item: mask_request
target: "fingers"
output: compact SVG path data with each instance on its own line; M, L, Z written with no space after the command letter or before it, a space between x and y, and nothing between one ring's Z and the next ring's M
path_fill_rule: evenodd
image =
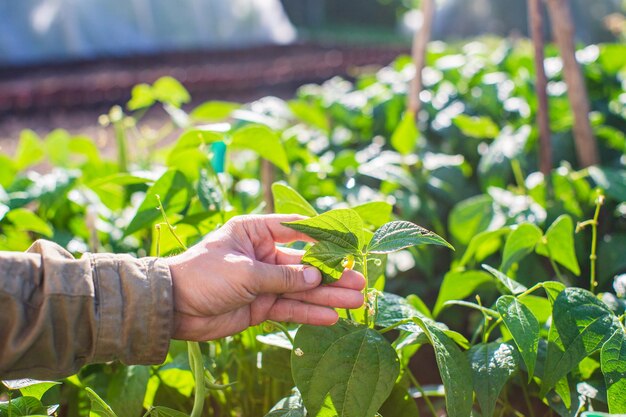
M234 224L242 225L247 231L257 235L261 233L259 229L265 229L265 232L270 234L274 242L281 243L286 243L296 241L302 241L311 242L315 240L303 233L282 225L282 223L305 219L306 217L299 215L272 214L268 215L254 215L237 217L233 219Z
M360 273L356 271L352 270L344 270L343 274L339 280L328 285L334 287L338 287L356 290L359 291L364 290L366 282L364 276Z
M363 294L358 290L342 288L335 288L326 286L322 286L311 290L283 295L283 299L289 299L301 301L311 304L336 308L342 308L355 309L360 307L363 305L364 299Z
M256 293L266 293L279 294L305 291L317 287L321 281L321 272L315 268L302 265L273 265L255 261L252 287Z
M331 325L337 322L338 318L338 314L331 308L307 304L296 300L282 299L278 299L274 304L268 314L268 319L276 321L283 321L314 325Z
M305 252L306 251L289 248L283 247L276 247L276 264L287 265L295 265L300 263Z

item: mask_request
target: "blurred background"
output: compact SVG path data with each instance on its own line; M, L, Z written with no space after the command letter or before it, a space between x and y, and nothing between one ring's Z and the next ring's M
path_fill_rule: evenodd
M351 77L357 67L385 65L398 55L409 51L412 33L421 26L421 17L416 0L41 0L0 0L0 146L9 147L20 130L27 126L43 132L59 127L81 132L93 124L98 115L114 104L123 104L128 100L132 86L144 82L151 82L164 75L173 75L188 88L196 102L212 99L247 101L269 95L289 98L301 84L326 80L335 75ZM434 39L451 41L487 35L507 36L514 39L527 36L526 0L439 0L433 30ZM624 40L626 0L571 0L576 28L576 40L582 44Z

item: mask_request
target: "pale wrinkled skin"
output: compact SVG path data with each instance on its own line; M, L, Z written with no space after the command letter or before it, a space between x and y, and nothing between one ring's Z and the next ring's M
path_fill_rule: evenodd
M364 277L358 272L346 270L340 280L330 286L319 286L322 277L317 269L299 265L303 252L276 246L276 243L285 243L298 240L311 241L309 237L280 224L303 218L296 215L268 215L264 216L240 216L229 221L224 227L209 235L201 242L180 255L168 259L172 277L174 298L174 338L199 341L214 339L234 334L266 320L285 321L317 325L333 325L339 317L333 308L359 308L363 303ZM310 282L305 281L305 273L311 277Z

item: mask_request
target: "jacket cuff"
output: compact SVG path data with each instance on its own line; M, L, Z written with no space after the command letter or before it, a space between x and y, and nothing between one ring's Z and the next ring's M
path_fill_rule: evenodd
M98 326L96 330L94 355L91 362L101 362L119 360L126 364L159 364L165 360L171 336L173 317L173 305L171 277L169 267L163 259L153 258L134 258L128 255L89 254L92 268L95 294L95 307Z

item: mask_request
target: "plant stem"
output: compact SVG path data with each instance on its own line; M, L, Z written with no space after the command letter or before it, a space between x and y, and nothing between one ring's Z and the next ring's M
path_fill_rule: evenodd
M568 285L568 283L561 273L559 268L554 259L551 252L550 247L547 243L545 246L547 250L548 254L548 257L553 268L556 274L559 281L566 285Z
M189 249L187 247L182 241L175 231L175 227L170 223L168 219L164 209L159 195L155 195L158 201L158 209L161 213L165 223L171 233L177 241L177 243L185 250Z
M198 342L187 342L190 366L195 380L194 402L192 411L189 417L200 417L202 414L206 394L205 390L204 371L204 367L201 350Z
M511 161L511 165L514 176L518 186L523 192L526 192L526 189L524 177L521 167L520 162L516 159L512 159Z
M596 252L597 248L597 230L600 208L604 201L604 195L598 195L596 202L596 207L593 220L592 227L592 240L591 253L589 257L590 261L590 291L594 293L597 286L596 275L596 264L597 256Z
M276 327L283 332L293 346L294 346L294 340L289 331L285 326L278 322L272 320L268 320L266 321Z
M415 377L409 369L407 369L406 372L408 376L412 383L415 387L421 394L423 398L433 417L438 417L438 415L432 403L419 383Z
M502 317L501 317L494 322L487 329L484 334L485 340L484 338L484 343L487 343L491 332L502 322Z
M526 296L529 295L538 289L543 287L542 283L538 283L517 296L518 299Z
M410 319L404 319L400 321L399 321L394 324L382 329L383 330L379 330L379 333L382 334L386 333L402 325L412 322L414 320L409 318Z
M369 302L368 298L369 290L368 269L367 262L367 254L362 255L363 269L363 274L365 278L364 298L365 302L364 322L365 326L369 327Z

